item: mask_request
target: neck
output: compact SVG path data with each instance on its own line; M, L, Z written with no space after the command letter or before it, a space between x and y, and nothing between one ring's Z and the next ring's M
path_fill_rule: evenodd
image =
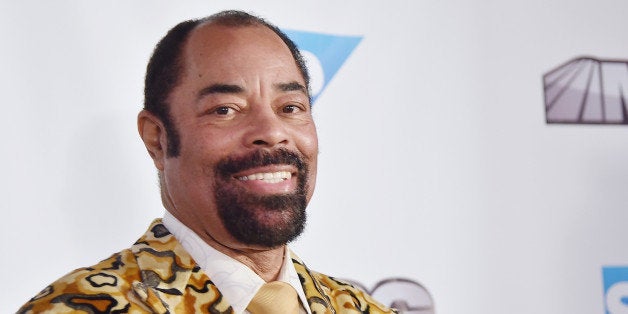
M284 261L286 245L281 247L269 250L245 253L237 253L233 255L226 254L239 261L249 267L265 281L268 282L276 280L279 276Z
M240 262L248 267L252 270L266 282L273 281L278 277L282 267L285 255L286 245L270 248L243 244L229 236L222 226L216 225L213 227L220 229L222 236L217 238L204 227L202 223L196 224L193 223L203 221L203 219L194 220L187 224L177 217L183 223L200 237L206 243L218 251Z
M162 199L165 207L172 215L198 235L206 243L218 251L240 262L248 267L264 280L267 282L276 280L282 268L286 248L286 244L272 248L247 245L239 242L229 235L225 227L218 224L213 226L215 232L210 232L202 222L205 221L218 221L219 217L188 217L178 211L164 192L162 187L162 197L165 195ZM223 235L216 238L212 233Z
M274 248L239 248L222 244L208 234L204 234L202 237L206 243L222 253L240 262L248 267L252 270L265 281L268 282L273 281L277 279L281 270L284 261L286 245Z

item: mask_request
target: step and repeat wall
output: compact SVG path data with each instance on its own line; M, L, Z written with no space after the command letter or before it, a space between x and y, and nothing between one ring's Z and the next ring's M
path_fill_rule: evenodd
M155 44L175 23L232 8L256 13L281 27L296 41L306 57L313 76L314 112L320 139L319 172L316 191L308 209L308 227L292 247L313 269L353 281L392 303L404 304L418 312L420 302L432 303L437 314L484 313L628 313L628 252L625 248L628 218L628 2L622 1L258 1L77 1L0 1L0 69L2 158L2 257L0 267L6 288L0 296L0 312L10 313L52 281L71 270L94 263L132 244L154 218L163 216L156 173L136 131L136 116L142 105L144 68ZM394 285L411 287L402 293Z

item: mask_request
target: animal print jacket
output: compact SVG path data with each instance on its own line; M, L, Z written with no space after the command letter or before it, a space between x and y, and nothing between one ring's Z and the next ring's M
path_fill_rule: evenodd
M91 267L77 269L48 286L19 309L18 313L39 313L43 312L58 313L80 312L89 313L233 313L232 309L216 287L158 218L151 225L148 230L131 248L119 252ZM294 266L300 278L312 313L395 313L378 303L365 293L345 283L338 281L331 277L310 270L292 253Z

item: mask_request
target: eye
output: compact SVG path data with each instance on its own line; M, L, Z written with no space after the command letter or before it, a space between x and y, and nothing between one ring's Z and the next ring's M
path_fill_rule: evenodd
M200 113L198 117L203 117L206 119L211 119L211 121L225 121L235 119L238 115L241 109L237 104L231 103L221 103L214 106L209 107Z
M282 112L288 114L292 114L299 113L306 110L300 105L294 104L287 104L282 108Z
M217 115L228 115L234 113L234 109L230 107L226 106L220 106L222 107L218 107L213 110L213 113Z
M206 111L205 114L206 114L222 118L229 118L235 116L240 110L240 108L235 104L222 104L214 107Z

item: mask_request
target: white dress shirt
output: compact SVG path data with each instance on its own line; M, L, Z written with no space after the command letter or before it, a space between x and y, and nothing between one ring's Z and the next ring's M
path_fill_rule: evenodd
M201 268L209 277L230 304L236 314L249 313L246 308L254 296L265 281L248 267L236 260L220 252L209 245L196 234L167 211L162 222ZM283 263L277 280L290 284L297 292L300 302L300 313L311 314L307 301L305 294L291 259L289 251L286 247Z

